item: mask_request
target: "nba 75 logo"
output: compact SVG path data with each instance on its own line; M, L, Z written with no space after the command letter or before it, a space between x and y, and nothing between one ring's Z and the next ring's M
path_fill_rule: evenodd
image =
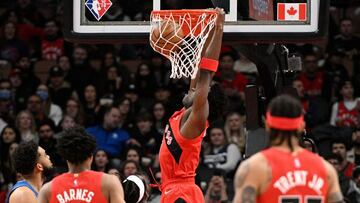
M87 8L88 8L95 18L99 21L102 17L107 11L111 6L112 4L113 3L109 0L87 0L85 3Z

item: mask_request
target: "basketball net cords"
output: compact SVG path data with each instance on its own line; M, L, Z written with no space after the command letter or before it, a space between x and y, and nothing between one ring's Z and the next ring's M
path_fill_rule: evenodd
M205 14L200 15L196 18L187 13L179 17L177 29L186 27L190 32L183 36L178 36L178 30L175 30L173 36L163 36L164 30L162 27L167 27L169 23L174 23L174 28L176 21L174 17L171 13L163 17L160 14L152 15L151 29L154 29L155 26L159 26L160 34L157 40L151 43L152 48L170 60L172 68L170 78L190 77L194 79L196 75L201 58L201 53L211 30L215 26L216 14ZM175 44L170 40L176 37L182 38L180 42ZM165 47L169 44L171 45L171 50ZM165 20L166 24L160 24L160 22ZM150 40L152 40L152 32L150 32ZM167 42L159 45L159 41ZM196 23L194 26L193 24L196 19ZM204 21L208 20L208 22Z

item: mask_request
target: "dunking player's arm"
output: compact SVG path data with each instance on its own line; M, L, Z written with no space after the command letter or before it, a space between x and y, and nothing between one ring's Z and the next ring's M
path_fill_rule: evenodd
M209 113L209 106L207 98L209 92L210 86L214 72L203 68L210 68L208 67L201 67L200 63L199 75L196 77L199 77L196 84L193 102L192 106L184 116L185 118L182 119L180 132L184 137L189 139L193 139L197 137L204 131L206 127L206 123ZM202 58L218 61L220 53L222 41L224 18L224 10L217 8L218 14L215 25L214 29L209 37L208 41L204 47L205 51ZM188 118L186 118L188 114Z
M116 176L105 174L102 177L102 192L108 201L110 203L124 203L124 194L122 186L119 180ZM39 203L48 203L50 202L51 190L51 182L49 182L44 185L41 189L39 195Z
M268 164L266 159L260 154L257 154L242 163L240 167L236 173L235 179L235 183L236 195L234 199L234 203L255 203L258 195L262 193L268 187L271 182L272 178L272 173L271 168ZM329 203L344 203L343 198L338 182L338 178L335 169L329 163L324 160L324 163L327 171L328 177L327 175L329 186L327 201Z

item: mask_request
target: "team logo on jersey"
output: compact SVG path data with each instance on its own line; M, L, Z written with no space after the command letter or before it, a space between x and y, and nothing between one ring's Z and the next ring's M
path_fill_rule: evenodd
M168 131L167 130L165 138L166 140L167 145L171 145L172 141L171 133L172 132Z
M76 178L73 182L75 188L76 187L78 186L78 182Z
M95 18L99 21L112 5L112 2L109 0L88 0L85 2L86 6Z

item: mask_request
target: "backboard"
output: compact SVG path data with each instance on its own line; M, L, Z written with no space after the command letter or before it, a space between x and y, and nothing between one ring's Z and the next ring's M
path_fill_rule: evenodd
M214 0L197 0L193 1L181 0L108 0L64 0L64 35L66 39L74 42L89 43L147 43L149 37L150 25L149 18L152 10L175 9L203 9L213 7L213 3L226 9L226 23L224 29L224 41L229 43L280 42L301 42L318 40L326 36L327 32L329 5L329 0Z

